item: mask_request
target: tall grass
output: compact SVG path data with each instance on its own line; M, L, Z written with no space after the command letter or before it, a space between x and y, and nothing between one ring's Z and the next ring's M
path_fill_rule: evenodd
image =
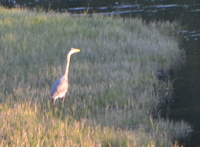
M169 92L172 87L170 82L166 83L158 81L156 77L156 71L159 69L169 69L173 65L177 64L183 52L179 49L177 40L173 32L177 25L174 23L157 23L153 22L147 25L140 19L127 19L123 20L122 18L97 16L89 17L86 15L79 17L73 17L68 14L40 13L16 9L8 10L0 7L0 49L1 53L0 60L0 77L1 81L0 94L0 114L2 119L0 122L0 146L88 146L129 146L133 147L144 146L154 147L155 146L178 146L178 144L173 144L173 138L177 139L188 135L187 131L190 126L184 122L174 122L163 118L154 119L152 115L153 111L161 101L161 96ZM54 108L49 101L50 94L49 90L54 81L64 73L66 59L66 55L71 47L81 48L81 52L72 56L69 75L69 81L70 85L63 109L58 102Z

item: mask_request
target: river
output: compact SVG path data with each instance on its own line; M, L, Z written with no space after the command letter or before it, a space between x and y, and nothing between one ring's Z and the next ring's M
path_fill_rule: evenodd
M192 125L194 131L189 139L184 141L184 147L195 147L200 146L200 88L200 27L200 1L199 3L185 4L177 4L173 3L169 4L150 4L146 5L142 4L122 4L111 7L106 7L87 8L83 7L75 8L69 8L68 11L72 13L87 11L91 12L96 11L104 15L119 15L123 17L135 17L139 16L148 21L154 20L175 21L179 21L183 27L181 32L183 37L181 42L180 47L184 49L186 53L186 61L184 66L180 68L176 75L176 79L173 84L174 88L174 92L173 101L168 117L174 120L184 120Z

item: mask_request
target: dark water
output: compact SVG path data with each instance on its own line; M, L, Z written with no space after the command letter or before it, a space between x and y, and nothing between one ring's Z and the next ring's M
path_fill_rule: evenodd
M178 72L178 77L176 81L175 80L174 85L175 91L174 89L175 97L174 95L175 103L171 106L171 111L169 117L173 119L179 120L181 119L185 120L190 123L193 127L194 131L189 141L186 142L186 146L189 147L195 147L200 146L200 88L200 56L200 41L199 32L196 33L195 34L193 30L189 35L190 36L185 36L186 39L184 41L182 46L183 46L186 52L187 57L186 58L186 62L185 66L181 68Z
M169 116L171 119L178 120L184 120L192 125L194 131L192 134L190 139L185 141L184 146L189 147L196 147L200 146L200 2L198 3L193 2L192 4L156 4L148 5L136 4L124 5L122 4L117 6L109 7L87 8L83 8L85 7L73 9L75 8L68 9L69 12L81 12L87 10L91 12L96 11L104 15L116 15L134 17L139 16L148 21L155 20L160 20L179 21L184 27L182 31L183 36L182 41L180 47L185 49L186 55L186 62L184 66L178 71L174 85L174 102L171 107L171 110Z

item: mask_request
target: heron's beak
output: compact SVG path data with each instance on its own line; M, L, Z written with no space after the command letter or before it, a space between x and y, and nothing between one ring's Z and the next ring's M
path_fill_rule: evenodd
M74 53L77 53L81 51L81 50L76 48L72 48L70 49L74 51Z

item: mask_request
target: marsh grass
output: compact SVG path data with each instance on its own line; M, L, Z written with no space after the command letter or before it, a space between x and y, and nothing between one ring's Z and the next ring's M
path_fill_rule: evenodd
M73 17L66 13L60 14L52 13L40 13L17 9L8 10L0 7L0 48L1 52L0 61L0 74L1 78L0 99L0 113L2 118L0 132L0 146L116 146L147 146L151 147L160 146L178 146L178 144L173 145L172 140L187 136L187 131L190 126L184 122L174 122L167 119L154 119L152 113L162 100L162 96L172 88L171 82L166 83L157 80L155 72L159 69L169 69L173 65L177 64L183 53L179 48L176 38L171 30L177 27L177 33L179 28L176 23L157 23L153 22L147 25L140 18L123 20L122 18L97 16L89 17L86 15L79 17ZM55 80L64 74L66 55L71 47L81 48L81 52L72 56L69 75L69 79L70 87L65 100L64 109L59 105L59 101L53 108L49 100L51 86Z

